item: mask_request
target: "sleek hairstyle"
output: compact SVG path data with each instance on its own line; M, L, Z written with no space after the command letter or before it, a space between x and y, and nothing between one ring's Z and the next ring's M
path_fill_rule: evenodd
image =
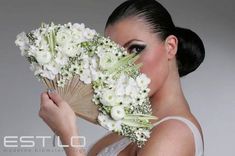
M106 24L105 29L109 25L111 25L118 21L127 17L136 16L144 19L151 28L153 32L158 34L163 42L169 35L175 35L178 40L178 50L176 55L178 70L180 77L182 77L188 74L197 69L204 59L205 55L205 51L204 46L202 41L198 35L192 31L184 28L176 27L173 22L171 16L165 8L158 2L154 0L127 0L116 8L109 17Z

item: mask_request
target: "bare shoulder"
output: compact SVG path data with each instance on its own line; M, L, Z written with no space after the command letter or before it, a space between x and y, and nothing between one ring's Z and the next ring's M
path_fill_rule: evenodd
M88 156L95 156L103 149L109 145L119 140L120 138L121 140L121 136L117 135L119 134L114 133L110 133L106 135L96 142L91 148L88 152Z
M181 121L177 120L166 120L158 125L152 129L151 137L150 138L143 148L139 149L138 154L138 156L146 156L144 155L153 156L173 156L171 155L178 156L194 156L195 150L194 138L192 133L191 131L186 124ZM193 122L198 128L201 132L201 130L200 126L196 119L192 116L185 117Z

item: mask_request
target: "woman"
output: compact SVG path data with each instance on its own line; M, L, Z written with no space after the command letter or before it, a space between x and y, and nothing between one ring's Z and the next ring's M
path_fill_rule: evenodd
M152 130L151 136L143 148L138 148L136 144L128 142L126 138L119 136L114 133L110 133L96 143L89 152L88 155L109 155L130 156L134 155L143 156L199 156L203 155L203 137L201 127L197 120L191 112L188 104L181 87L180 78L188 74L197 69L204 59L205 53L203 44L201 40L195 33L188 29L180 28L174 25L170 15L164 7L154 0L128 0L115 9L109 18L106 25L105 31L105 35L126 48L129 53L137 53L141 55L137 62L142 62L141 72L145 73L151 80L149 87L151 91L149 94L154 115L158 116L160 119ZM49 94L45 93L41 94L41 107L39 114L57 135L59 135L63 144L69 144L70 137L78 134L75 122L75 115L69 106L59 95L54 92L49 92ZM70 156L75 155L83 155L82 152L72 147L65 148L66 154Z

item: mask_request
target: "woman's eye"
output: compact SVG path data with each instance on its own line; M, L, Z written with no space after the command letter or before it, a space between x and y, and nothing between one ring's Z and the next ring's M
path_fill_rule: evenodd
M128 52L131 53L137 53L137 54L141 52L145 49L146 46L144 45L132 45L128 48Z

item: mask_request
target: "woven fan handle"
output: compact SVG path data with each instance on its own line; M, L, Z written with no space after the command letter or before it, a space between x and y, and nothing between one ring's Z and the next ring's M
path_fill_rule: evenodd
M62 98L70 105L77 116L82 118L89 122L93 123L94 124L98 124L97 118L99 113L97 105L94 104L92 100L93 94L92 86L91 85L87 85L80 81L78 77L74 77L62 88L63 87L58 87L58 85L56 83L58 78L57 76L54 80L50 80L46 78L43 79L43 83L46 88L48 88L55 89Z

